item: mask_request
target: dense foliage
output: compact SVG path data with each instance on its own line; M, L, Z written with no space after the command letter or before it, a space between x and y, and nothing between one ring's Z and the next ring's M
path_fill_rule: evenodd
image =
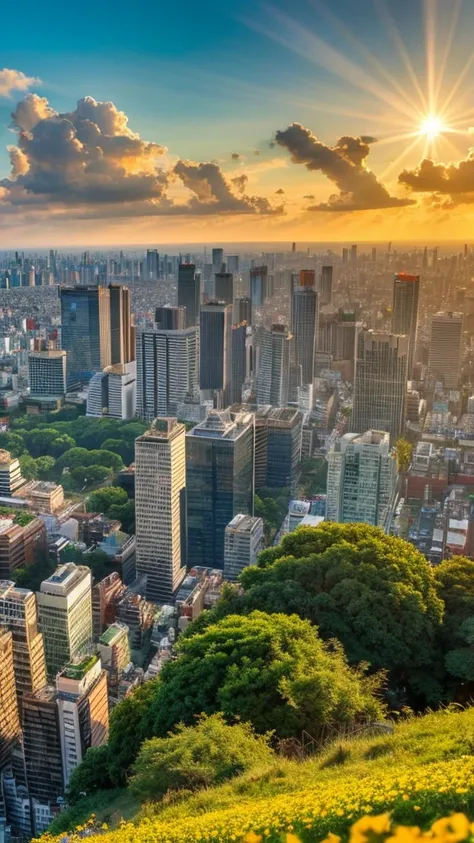
M435 570L434 575L438 588L438 592L445 605L445 616L440 638L440 649L445 655L445 667L450 675L474 683L474 561L460 556L442 562Z
M256 735L248 723L227 724L221 714L215 714L208 717L203 714L196 726L179 725L175 731L165 738L153 738L143 744L134 766L134 774L131 780L132 791L142 801L159 799L170 790L188 789L192 791L218 784L239 774L258 764L269 764L275 756L269 746L269 737Z

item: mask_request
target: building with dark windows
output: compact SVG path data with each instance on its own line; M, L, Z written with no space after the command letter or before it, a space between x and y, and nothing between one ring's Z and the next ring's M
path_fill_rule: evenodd
M178 404L184 401L186 395L195 391L198 385L197 358L197 327L191 327L184 330L147 330L137 334L137 414L142 420L151 422L158 416L174 416L177 412Z
M156 328L159 330L183 330L186 326L186 307L181 307L162 306L155 309L155 318Z
M151 250L147 250L146 256L145 267L145 276L147 280L157 280L159 277L159 254L155 248Z
M201 300L201 282L200 275L195 273L195 264L189 263L180 263L178 270L178 307L186 307L185 327L192 327L199 323L199 316Z
M268 406L259 409L256 414L255 421L255 487L257 491L266 487L287 488L294 490L297 484L301 459L301 448L303 415L300 411L290 408L275 408Z
M30 590L18 587L11 581L0 580L0 627L11 631L12 635L15 682L19 705L24 694L33 692L46 685L46 667L44 651L43 637L38 628L38 617L35 594Z
M409 339L409 344L407 378L411 381L415 356L417 336L420 281L420 275L410 275L406 273L395 274L393 286L393 296L391 330L393 334L402 335L407 335Z
M246 347L247 329L247 323L243 322L232 326L231 366L231 378L229 404L240 403L242 399L242 390L246 377L246 363L247 351Z
M403 434L405 421L405 407L409 341L408 337L370 330L359 333L354 386L353 409L350 424L352 432L372 430L384 431L390 434L391 441L395 442Z
M200 320L200 359L199 386L201 390L207 390L215 392L221 392L225 396L230 385L231 377L232 312L232 306L218 301L212 301L202 306Z
M268 281L268 270L267 266L261 266L259 267L255 267L250 270L250 294L252 305L252 309L255 307L263 307L268 295L267 287Z
M63 397L66 392L66 358L67 356L65 350L46 350L44 351L34 351L29 353L28 358L28 363L30 394L33 396L39 395L44 396L54 396Z
M131 310L130 291L128 287L120 284L110 284L108 288L110 297L110 321L111 343L111 365L129 363L135 359L134 336L134 331L131 321Z
M329 305L331 302L332 296L333 274L333 265L323 265L322 268L320 280L320 303L321 307Z
M93 374L111 364L110 291L104 287L87 287L77 286L73 288L62 288L60 293L61 301L61 348L67 352L67 372L68 388L88 382Z
M292 301L292 332L294 340L294 361L296 366L301 365L303 384L312 384L314 377L314 365L317 346L317 334L319 314L319 295L313 287L308 286L302 287L294 287Z
M257 404L262 405L271 405L275 407L285 407L288 402L289 388L290 346L291 336L286 325L275 324L269 331L260 328L258 335L258 344L259 348L258 359L257 392Z
M252 308L251 299L246 296L235 299L235 306L234 321L237 325L245 321L250 327L252 324Z
M202 565L222 568L224 564L224 543L226 527L236 514L253 514L254 483L254 416L246 412L234 414L227 410L222 412L211 411L207 419L186 434L186 475L187 497L188 565Z
M23 697L23 738L28 789L32 805L34 831L37 835L45 831L59 810L64 791L64 786L60 731L56 689L51 685L45 685L40 689Z
M233 290L233 274L228 272L217 272L214 277L215 289L215 293L214 293L216 300L222 301L226 304L233 304L234 297Z

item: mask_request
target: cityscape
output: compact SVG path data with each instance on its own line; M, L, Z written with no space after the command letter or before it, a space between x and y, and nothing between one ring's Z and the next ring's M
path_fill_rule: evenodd
M16 12L5 9L6 48L0 71L0 843L140 843L474 843L474 245L471 208L474 198L472 6L460 0L366 0L356 8L349 0L285 0L194 3L118 5L112 13L85 1L80 27L71 9L40 8L26 0L24 32L17 38Z

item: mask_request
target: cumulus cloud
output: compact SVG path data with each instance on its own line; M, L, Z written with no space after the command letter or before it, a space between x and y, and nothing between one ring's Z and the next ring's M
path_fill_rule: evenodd
M304 164L308 170L321 172L338 187L339 193L330 196L328 202L310 207L306 210L323 211L349 211L397 207L413 204L413 200L399 198L391 196L385 187L365 165L365 161L370 151L370 145L375 142L374 138L367 136L360 137L344 136L338 139L334 147L329 147L317 138L311 131L300 124L294 122L286 130L276 132L275 142L288 150L293 163Z
M466 158L456 163L447 164L434 162L430 159L423 159L417 167L411 170L404 170L399 176L399 182L414 192L434 194L434 204L442 204L446 207L448 202L449 206L474 202L474 149L471 147ZM439 198L449 196L449 200Z
M99 102L91 97L81 98L73 111L60 113L53 109L47 99L34 94L28 94L16 107L12 115L11 129L17 134L17 143L8 147L11 165L10 177L0 181L2 212L28 206L40 210L62 209L69 214L72 208L78 216L115 215L201 214L222 212L243 213L276 213L267 199L245 195L247 176L241 173L235 180L228 180L218 164L180 161L171 169L165 157L166 147L144 140L129 128L127 115L110 102ZM168 187L178 179L194 194L188 202L175 202L167 197ZM111 213L115 204L120 206L118 213Z
M33 77L29 77L22 72L14 69L4 68L0 70L0 97L10 97L14 91L23 91L27 90L31 87L36 86L41 84L41 80Z

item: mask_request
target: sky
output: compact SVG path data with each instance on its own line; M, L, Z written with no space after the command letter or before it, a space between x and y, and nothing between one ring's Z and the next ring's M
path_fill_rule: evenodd
M474 152L470 151L474 134L474 4L469 0L296 0L199 0L115 2L114 6L83 0L79 8L52 0L45 7L32 0L23 0L21 14L10 3L2 11L2 50L0 58L0 247L7 248L200 242L438 240L469 239L474 215Z

